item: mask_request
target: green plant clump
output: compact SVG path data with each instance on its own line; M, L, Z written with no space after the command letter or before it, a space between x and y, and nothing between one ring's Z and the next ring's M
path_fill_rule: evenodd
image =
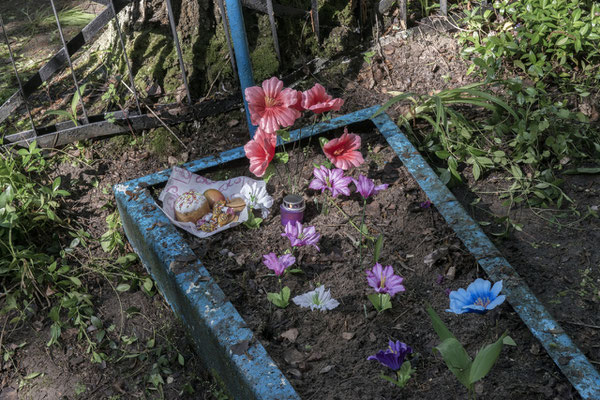
M420 150L445 163L447 167L438 169L445 183L462 180L466 171L477 181L489 170L504 170L510 184L499 192L507 206L524 202L536 206L548 207L554 205L560 207L571 200L561 189L562 181L557 173L599 173L600 169L586 164L597 163L600 158L600 128L590 120L591 115L582 113L576 105L589 103L598 96L600 77L600 7L592 2L536 0L528 0L520 2L501 1L494 4L495 9L467 11L466 29L458 34L464 46L463 55L473 61L467 73L478 72L483 82L423 96L405 92L390 100L386 107L398 101L408 101L410 105L399 121L418 144Z

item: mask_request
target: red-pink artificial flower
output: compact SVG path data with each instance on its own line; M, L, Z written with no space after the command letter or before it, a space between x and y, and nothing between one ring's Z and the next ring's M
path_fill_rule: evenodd
M302 107L307 110L310 110L317 114L333 110L334 111L339 111L344 102L344 100L337 98L335 99L331 96L327 94L325 89L321 84L316 83L313 88L302 93Z
M323 146L323 150L328 159L338 168L345 170L349 170L352 166L356 167L362 164L364 161L362 154L358 150L361 146L361 140L360 136L352 133L349 133L346 127L343 134L340 138L333 139Z
M247 143L244 148L246 156L250 161L250 171L258 177L263 176L269 164L273 158L275 153L276 135L264 132L260 127L256 130L254 138Z
M299 91L295 91L297 99L297 102L293 105L291 107L297 110L302 113L302 112L306 110L304 108L302 105L303 96L303 92Z
M292 107L297 103L298 99L297 91L287 88L283 89L283 82L275 77L273 77L262 82L262 87L257 86L251 87L245 89L245 95L253 124L258 126L267 133L274 133L281 127L288 127L294 124L295 120L300 117L300 112L296 109Z

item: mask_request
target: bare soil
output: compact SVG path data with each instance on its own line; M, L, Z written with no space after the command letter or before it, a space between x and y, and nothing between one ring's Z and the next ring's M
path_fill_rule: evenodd
M293 297L324 284L341 304L337 309L324 313L307 311L293 304L282 310L269 303L265 294L279 291L278 281L262 263L262 255L271 252L282 254L289 246L289 240L280 236L283 231L278 210L284 190L278 178L273 178L267 187L276 199L271 214L256 232L240 226L206 239L198 239L189 235L191 245L270 354L303 398L344 399L391 399L395 398L428 399L465 397L466 393L432 348L440 343L423 308L430 302L472 355L484 345L496 340L506 330L518 342L518 348L505 348L490 376L478 385L478 394L484 399L535 398L578 398L573 390L508 304L485 316L469 315L457 316L443 312L448 306L447 291L465 287L477 277L486 277L434 208L424 209L419 205L427 199L416 183L378 133L363 127L362 135L365 163L348 174L357 178L359 173L391 186L368 201L366 219L372 235L383 234L385 239L381 259L382 265L392 265L405 279L406 292L395 296L393 310L378 314L366 297L370 292L364 272L373 265L371 250L364 250L362 265L356 244L359 237L343 215L332 206L327 214L322 213L323 196L312 190L306 190L312 171L312 162L321 163L326 158L313 146L301 175L304 179L303 193L306 201L305 223L314 226L322 235L319 253L313 248L301 248L296 253L297 263L292 267L302 269L302 274L285 275L282 283L290 287ZM418 369L415 377L402 391L380 379L379 372L390 372L366 358L386 346L389 339L404 341L416 351L412 364ZM356 223L360 223L362 198L356 192L349 198L341 197L336 202ZM205 175L211 179L248 175L247 165L229 168L224 167ZM424 260L436 250L444 255L430 265ZM289 161L294 172L295 159Z

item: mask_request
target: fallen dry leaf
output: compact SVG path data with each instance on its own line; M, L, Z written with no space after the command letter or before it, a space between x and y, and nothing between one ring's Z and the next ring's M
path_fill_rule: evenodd
M299 333L298 329L294 328L292 328L288 330L282 333L281 333L280 337L287 339L291 342L294 343L296 340L299 334Z

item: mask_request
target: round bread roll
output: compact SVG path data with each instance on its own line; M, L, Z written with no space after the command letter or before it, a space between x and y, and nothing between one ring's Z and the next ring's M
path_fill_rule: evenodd
M219 201L225 201L226 199L224 195L219 191L215 189L209 189L204 192L204 196L205 196L209 203L210 208L213 208L214 204Z
M193 190L190 190L180 195L176 200L174 209L176 220L183 222L191 222L195 223L210 211L209 204L205 196Z

